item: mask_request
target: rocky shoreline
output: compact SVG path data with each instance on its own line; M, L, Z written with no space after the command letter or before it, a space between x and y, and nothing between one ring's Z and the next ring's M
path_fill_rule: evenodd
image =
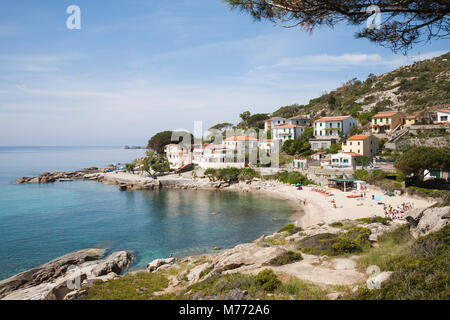
M147 264L147 270L131 272L161 272L173 270L184 270L169 277L169 285L163 291L156 293L156 296L171 293L212 277L231 273L254 274L268 268L279 274L284 274L323 287L347 286L355 290L364 283L368 275L357 267L358 256L330 256L302 253L303 258L299 261L279 266L269 265L271 260L290 250L297 250L297 243L322 235L337 235L345 233L347 229L332 225L321 224L311 226L303 230L295 230L294 232L280 231L268 236L263 236L250 243L241 244L214 254L161 259L155 260ZM85 300L88 288L97 281L106 282L123 277L121 273L129 267L133 259L131 253L127 251L115 252L104 258L105 250L99 249L86 249L64 255L41 266L24 272L0 282L0 300ZM373 246L377 246L378 236L395 229L402 225L408 224L412 235L417 238L438 230L447 225L450 219L450 207L438 207L411 211L407 221L394 221L390 223L368 222L345 220L340 223L370 230L369 240ZM379 281L386 281L390 276L391 272L382 272L377 276ZM231 300L235 296L239 299L246 299L245 293L240 292L226 298ZM334 291L328 295L328 299L338 299L342 293Z

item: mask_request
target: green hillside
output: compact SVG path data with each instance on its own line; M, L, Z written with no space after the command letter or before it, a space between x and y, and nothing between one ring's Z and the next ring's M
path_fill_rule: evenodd
M350 114L360 120L361 124L366 124L374 113L385 110L396 110L403 111L409 114L431 111L443 106L450 106L450 52L439 57L414 63L397 69L393 71L379 76L370 75L364 82L354 78L335 90L313 99L306 105L294 105L282 107L273 113L274 116L290 117L299 114L310 114L312 118L327 115L343 115Z

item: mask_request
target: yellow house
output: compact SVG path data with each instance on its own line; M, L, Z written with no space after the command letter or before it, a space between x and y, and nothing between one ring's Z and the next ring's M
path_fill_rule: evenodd
M404 125L408 127L417 124L419 121L419 116L415 115L410 115L412 116L406 116L404 119Z
M346 140L342 145L342 152L347 153L355 153L364 156L371 157L375 156L378 151L379 147L379 142L378 138L372 135L354 135Z
M391 112L383 112L379 113L372 117L372 133L377 134L382 134L389 133L398 127L403 125L404 118L403 114L397 111L393 111Z

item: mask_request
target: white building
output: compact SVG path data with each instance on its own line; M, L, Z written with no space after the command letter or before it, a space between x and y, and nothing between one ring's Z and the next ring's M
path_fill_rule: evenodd
M331 167L336 168L347 168L356 169L356 165L355 158L361 155L354 153L349 153L339 152L341 153L333 154L331 156Z
M281 117L272 117L272 118L265 121L265 124L264 129L266 132L271 130L276 126L286 124L286 119Z
M182 147L181 145L177 144L170 144L165 146L164 151L170 164L170 168L176 170L181 168L187 165L192 163L193 159L193 155L190 149L191 148Z
M283 125L274 127L272 130L272 135L273 139L276 139L284 141L283 142L287 140L294 140L298 138L304 133L306 127L302 126L289 124L285 124Z
M195 146L193 152L193 163L197 165L202 168L213 168L217 169L229 167L236 167L241 168L245 167L245 159L241 159L236 156L234 149L229 149L223 144L211 144L209 145Z
M300 115L296 116L289 118L286 120L288 124L296 125L305 126L309 125L309 116L305 115Z
M261 141L258 143L258 147L266 152L266 154L270 155L275 150L281 150L281 148L282 140L276 139L269 139Z
M248 136L234 136L225 139L224 144L226 148L239 151L256 149L258 146L258 141L256 138Z
M356 120L349 116L338 116L334 117L324 117L319 119L314 122L314 136L317 138L326 137L330 137L339 138L341 132L345 137L349 133L352 128L356 125Z
M441 110L437 110L437 122L442 123L450 123L450 109L439 109Z

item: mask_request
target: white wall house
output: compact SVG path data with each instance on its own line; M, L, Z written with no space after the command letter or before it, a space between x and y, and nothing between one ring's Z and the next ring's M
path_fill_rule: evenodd
M355 169L356 165L355 158L361 155L355 153L351 153L339 152L341 153L333 154L331 156L331 167L336 168L348 168Z
M305 115L298 115L300 116L295 116L287 119L287 122L288 124L305 126L309 125L309 116Z
M193 155L190 149L183 148L181 145L175 144L170 144L165 146L164 151L170 164L170 168L176 170L181 168L186 165L191 164L193 160Z
M316 138L325 137L334 137L339 138L341 131L345 136L349 133L352 127L356 125L356 120L349 116L338 116L334 117L324 117L319 119L314 122L314 135Z
M287 140L294 140L298 138L304 133L306 127L302 126L289 124L285 124L283 125L274 127L272 130L272 135L273 139L276 139L284 141L283 142Z
M234 150L247 150L256 149L258 146L258 141L256 138L248 136L232 136L234 137L229 137L225 139L224 140L224 144L226 148Z
M265 121L264 131L269 131L276 126L286 124L286 119L281 117L272 117L272 118Z
M442 110L437 110L437 122L444 123L450 123L450 109L440 109Z
M209 145L195 146L193 152L193 163L197 165L202 168L213 168L217 169L229 167L236 167L241 168L245 167L245 159L241 159L235 156L235 149L229 149L223 144L211 144Z
M264 150L269 156L275 150L281 150L282 140L276 139L266 139L268 140L259 141L258 146L261 150Z

